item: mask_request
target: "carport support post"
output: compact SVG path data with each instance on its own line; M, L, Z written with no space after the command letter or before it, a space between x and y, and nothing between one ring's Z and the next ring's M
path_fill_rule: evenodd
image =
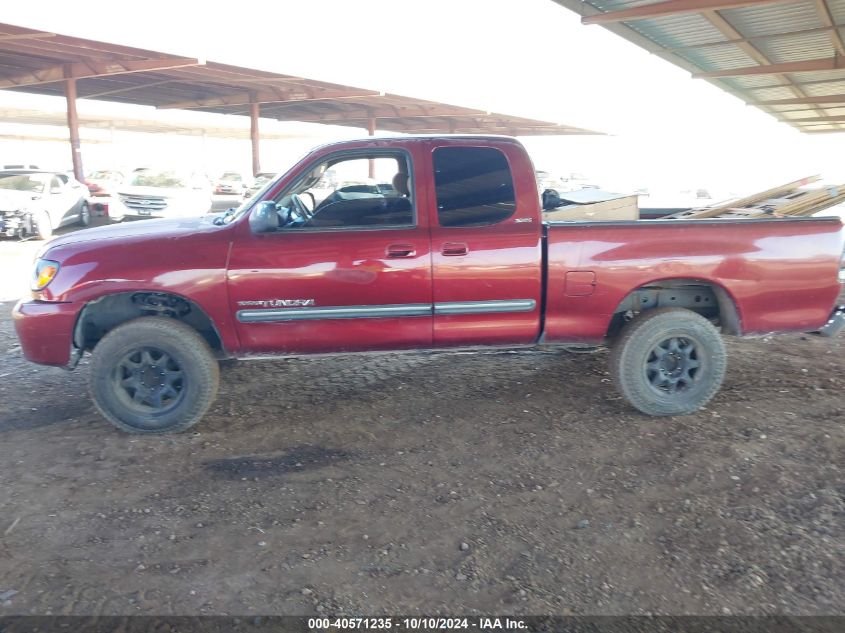
M67 106L67 120L72 156L73 171L76 179L81 182L83 179L83 169L81 157L81 150L78 123L78 117L76 105L77 94L76 85L76 79L69 78L65 80L65 91Z
M376 126L376 118L370 117L368 120L368 136L375 136ZM375 177L375 161L370 158L369 165L369 178L374 179Z
M252 167L253 177L257 176L260 171L259 138L259 133L258 120L260 112L260 104L253 101L250 105L250 134L252 150Z

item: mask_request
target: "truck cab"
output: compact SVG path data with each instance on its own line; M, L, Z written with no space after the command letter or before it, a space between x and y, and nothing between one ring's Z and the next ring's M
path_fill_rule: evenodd
M251 207L250 222L244 223L233 243L228 269L229 304L242 345L254 351L280 351L292 353L531 343L539 337L542 288L542 230L533 178L533 170L519 144L498 138L426 139L395 143L347 145L318 152ZM371 173L394 186L385 193L342 184ZM333 170L340 185L334 190L319 189L323 173ZM293 306L308 308L291 312Z

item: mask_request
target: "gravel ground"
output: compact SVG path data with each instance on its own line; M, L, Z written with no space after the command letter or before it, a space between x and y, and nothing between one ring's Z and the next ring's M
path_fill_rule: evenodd
M614 391L606 370L607 353L575 354L560 350L433 355L420 353L242 363L224 369L219 399L206 419L186 435L145 438L122 434L98 417L86 393L87 361L73 373L27 364L21 357L5 303L0 310L0 614L385 614L503 612L518 614L845 614L845 357L845 341L794 335L729 342L730 363L725 387L706 410L678 419L653 419L637 414Z

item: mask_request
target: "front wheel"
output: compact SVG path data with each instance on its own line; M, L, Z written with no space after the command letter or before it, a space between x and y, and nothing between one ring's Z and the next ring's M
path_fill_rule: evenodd
M36 239L43 240L47 240L52 236L53 232L52 222L48 213L42 210L43 211L36 212L33 217L33 229Z
M694 412L710 401L720 388L726 369L726 353L720 333L707 319L689 310L678 308L659 308L641 314L625 326L613 349L611 356L611 374L618 389L635 408L648 415L661 416L683 415Z
M206 412L215 398L219 382L218 365L206 341L191 327L167 317L142 317L120 325L106 334L93 350L90 379L90 391L97 409L114 425L127 432L143 434L161 434L186 430L198 422Z

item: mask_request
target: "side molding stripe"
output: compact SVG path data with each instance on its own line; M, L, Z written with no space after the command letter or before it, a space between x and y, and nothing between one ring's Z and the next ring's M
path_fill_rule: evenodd
M241 310L237 312L238 320L245 323L252 323L286 321L324 319L373 318L425 316L431 316L431 304L396 304L394 305L357 306L341 306L313 308L266 309L248 310Z
M456 302L440 302L433 304L404 304L361 306L339 306L311 308L261 309L241 310L236 313L238 321L245 323L283 322L305 320L376 318L411 317L438 315L452 315L527 312L533 311L536 307L536 301L532 299Z
M434 311L435 315L448 315L471 314L527 312L533 311L536 306L536 301L532 299L521 299L517 300L480 301L460 302L440 302L434 304Z

